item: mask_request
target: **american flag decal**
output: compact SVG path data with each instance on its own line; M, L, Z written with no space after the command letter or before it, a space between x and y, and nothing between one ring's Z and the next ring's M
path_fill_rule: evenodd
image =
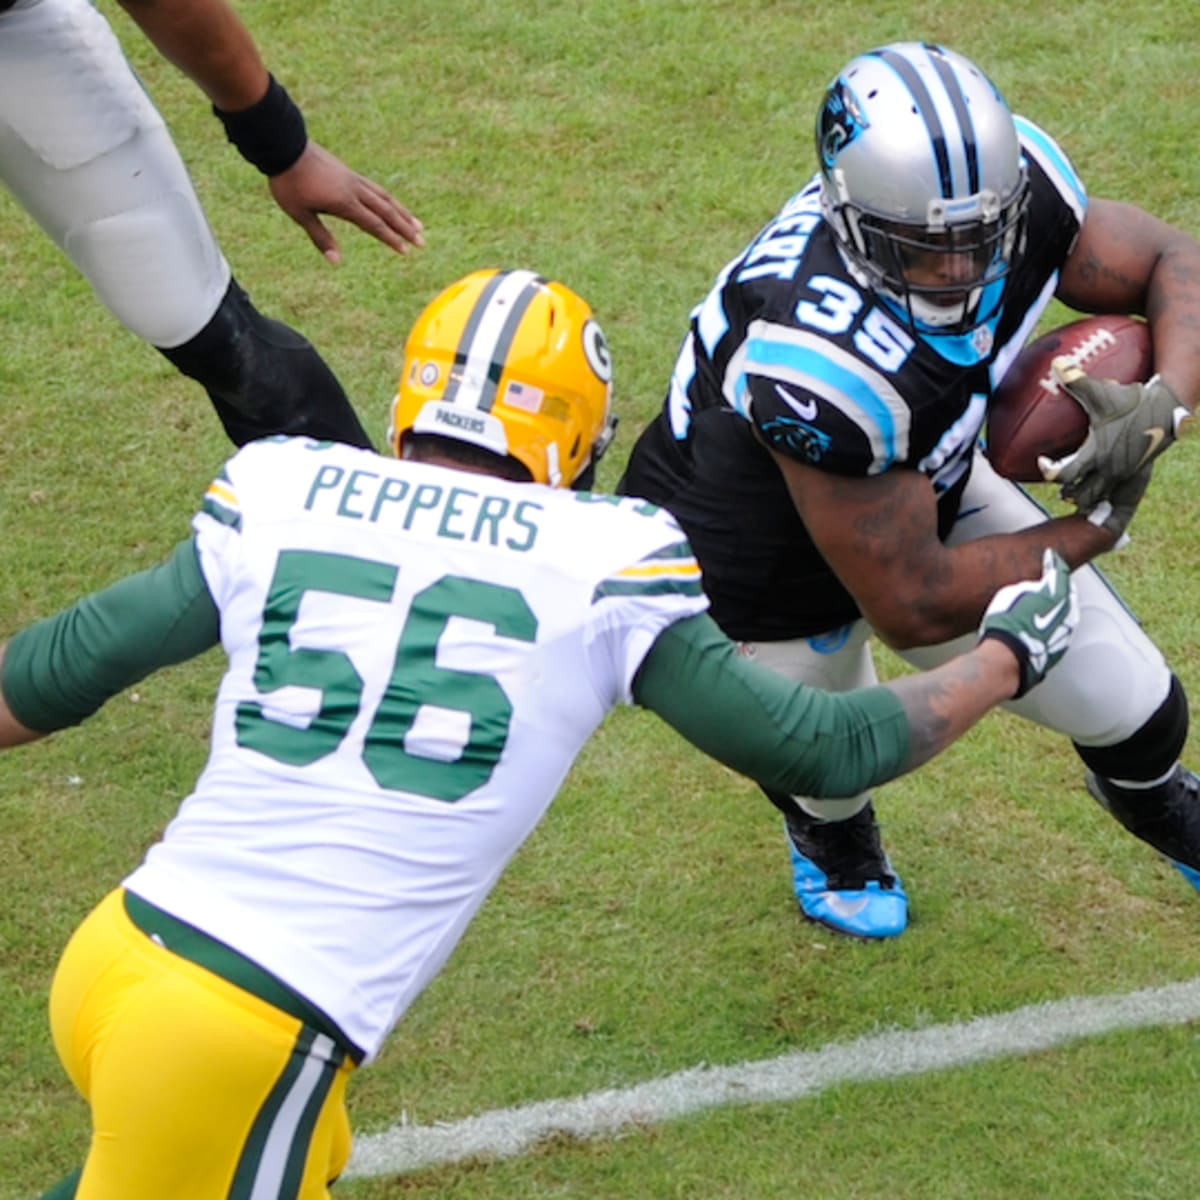
M541 389L514 381L510 381L503 396L504 403L513 408L535 414L540 411L544 394Z

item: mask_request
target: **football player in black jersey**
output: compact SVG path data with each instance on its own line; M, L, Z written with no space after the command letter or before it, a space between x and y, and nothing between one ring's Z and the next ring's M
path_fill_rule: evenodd
M817 117L818 173L721 273L692 315L662 411L635 446L620 488L666 506L680 520L702 564L715 618L746 652L791 677L841 690L876 678L867 638L873 632L915 665L928 666L960 650L996 587L1031 574L1043 544L1054 546L1076 570L1084 616L1072 648L1053 679L1013 702L1010 710L1070 737L1086 768L1087 788L1125 827L1169 857L1200 888L1200 785L1178 761L1189 728L1186 694L1160 652L1089 561L1120 542L1150 474L1148 461L1096 457L1060 477L1080 511L1053 520L1018 486L999 478L979 451L989 396L1054 296L1078 311L1142 314L1150 321L1158 378L1129 388L1082 383L1123 411L1124 445L1145 446L1140 430L1183 414L1200 398L1200 243L1134 206L1088 196L1071 164L1050 135L1012 111L976 64L936 44L899 43L857 56L832 80ZM773 796L785 815L798 901L806 917L866 939L896 936L907 926L907 895L883 848L869 796L842 803Z

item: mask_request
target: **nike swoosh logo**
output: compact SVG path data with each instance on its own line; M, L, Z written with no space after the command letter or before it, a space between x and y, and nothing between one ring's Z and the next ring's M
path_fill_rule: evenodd
M1037 630L1042 631L1046 630L1057 618L1059 614L1068 601L1062 600L1049 612L1040 616L1035 614L1032 619L1034 625Z
M818 411L817 404L813 401L803 401L777 383L774 387L780 396L799 417L806 420L811 420L816 417Z
M1134 473L1138 470L1152 457L1156 454L1165 437L1165 431L1161 428L1155 427L1142 431L1150 444L1134 468Z
M858 915L867 907L868 898L864 898L854 901L845 900L838 892L828 891L823 896L829 908L836 914L844 918L851 918Z

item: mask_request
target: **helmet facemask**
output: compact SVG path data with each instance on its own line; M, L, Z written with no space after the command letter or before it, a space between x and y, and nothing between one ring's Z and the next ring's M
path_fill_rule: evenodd
M999 92L978 67L960 55L937 45L898 42L855 58L830 85L818 114L816 132L823 210L849 268L861 284L873 289L920 334L959 334L968 332L992 318L1001 303L1007 277L1024 251L1028 182L1012 115Z
M991 317L999 303L1005 280L1024 248L1028 195L1023 174L1018 192L1002 207L993 193L974 198L982 215L972 220L947 223L942 205L931 203L929 220L923 225L903 223L845 204L840 215L848 236L842 248L869 285L892 301L918 330L954 334L966 333Z

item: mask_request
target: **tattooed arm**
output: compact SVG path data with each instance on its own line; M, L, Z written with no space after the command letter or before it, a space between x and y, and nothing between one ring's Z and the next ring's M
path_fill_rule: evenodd
M1146 316L1152 330L1155 371L1189 409L1195 409L1200 398L1200 241L1135 206L1093 197L1088 206L1081 232L1061 273L1056 298L1074 309L1087 312L1130 313Z
M742 657L706 614L682 620L660 632L633 681L636 701L653 710L701 750L775 791L826 798L851 796L917 767L950 744L996 704L1024 694L1041 682L1064 656L1079 618L1078 599L1066 561L1048 548L1043 551L1040 574L1000 588L988 604L975 648L934 670L889 684L836 693L791 681Z
M1019 677L1017 659L1010 649L995 640L982 641L971 651L933 670L900 678L882 686L894 693L903 706L909 724L910 746L902 771L913 770L939 753L975 724L984 712L1015 694Z
M1074 568L1113 547L1115 536L1078 514L1052 519L1032 527L948 547L939 540L934 493L928 479L914 470L896 469L868 478L839 477L774 453L798 511L818 549L859 605L860 610L881 638L897 649L936 644L975 630L994 593L1004 585L1040 574L1043 550L1050 546Z

